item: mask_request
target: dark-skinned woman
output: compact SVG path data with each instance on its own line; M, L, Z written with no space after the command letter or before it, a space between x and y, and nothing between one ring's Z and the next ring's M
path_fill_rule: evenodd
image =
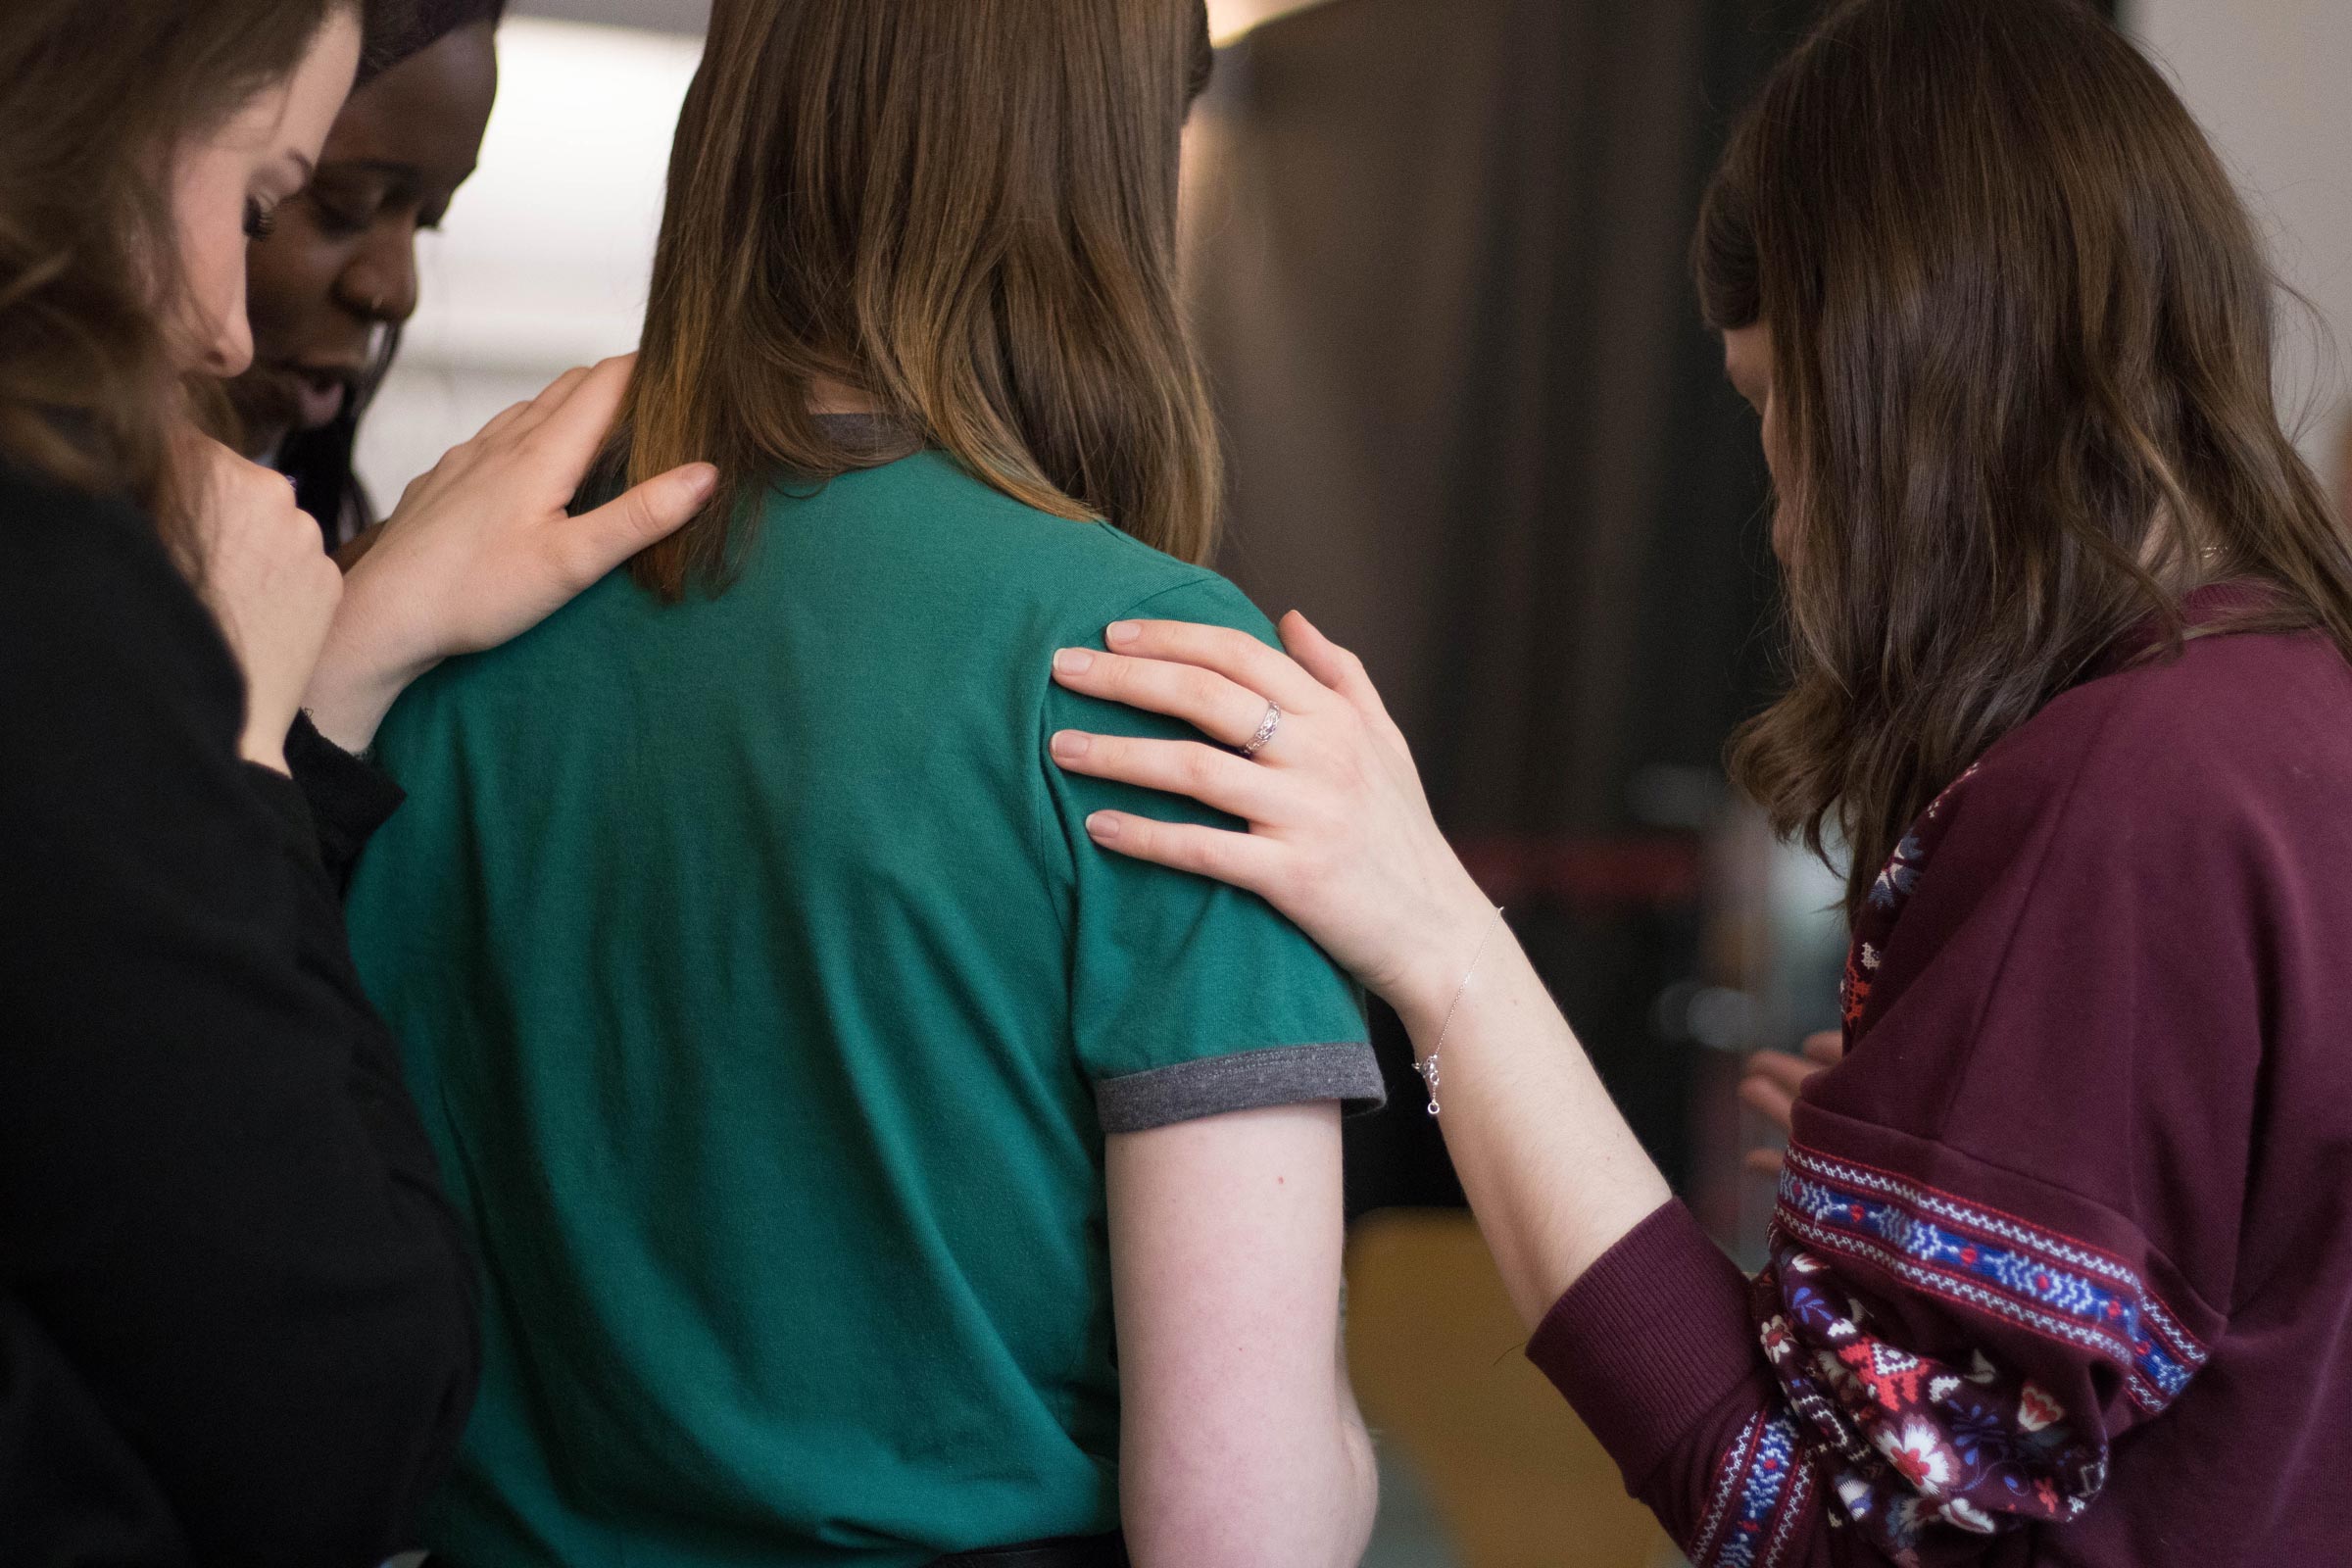
M300 506L318 519L329 548L340 545L377 519L353 465L359 425L397 350L399 331L419 305L416 235L439 226L456 193L473 172L499 82L494 36L506 0L427 0L383 27L362 64L358 84L332 126L310 187L280 208L250 249L248 306L254 338L254 367L230 385L246 454L293 478Z

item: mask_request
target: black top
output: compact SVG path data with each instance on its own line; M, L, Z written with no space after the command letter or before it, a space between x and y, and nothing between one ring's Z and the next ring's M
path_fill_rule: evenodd
M398 797L307 733L289 748L315 785L318 818L293 782L236 759L244 691L227 647L138 514L0 469L0 1564L373 1564L408 1544L415 1506L450 1459L468 1408L478 1356L469 1271L389 1036L357 985L322 847L344 861Z

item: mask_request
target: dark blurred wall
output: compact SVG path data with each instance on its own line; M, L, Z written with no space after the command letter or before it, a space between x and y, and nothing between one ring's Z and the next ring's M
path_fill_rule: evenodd
M1269 611L1297 606L1366 658L1416 750L1442 818L1529 945L1646 1142L1672 1174L1685 1170L1691 1051L1655 1004L1698 962L1699 836L1719 798L1722 743L1761 696L1772 592L1754 418L1721 381L1719 345L1700 328L1684 261L1700 192L1732 115L1810 14L1806 6L1715 0L1335 0L1258 30L1228 52L1196 127L1190 239L1199 312L1231 447L1235 542L1225 566ZM1384 1041L1396 1107L1351 1129L1351 1204L1444 1200L1455 1193L1392 1021Z
M1335 0L1260 28L1224 54L1188 159L1190 273L1230 445L1234 534L1225 567L1270 612L1298 607L1365 657L1416 751L1442 820L1525 940L1644 1142L1680 1186L1691 1172L1692 1086L1724 1093L1673 1000L1695 992L1709 920L1702 841L1725 797L1720 762L1727 735L1770 691L1774 594L1755 418L1722 381L1719 343L1700 326L1685 259L1700 194L1735 114L1819 11L1814 0ZM1349 1131L1350 1208L1459 1200L1395 1020L1376 1019L1394 1104Z

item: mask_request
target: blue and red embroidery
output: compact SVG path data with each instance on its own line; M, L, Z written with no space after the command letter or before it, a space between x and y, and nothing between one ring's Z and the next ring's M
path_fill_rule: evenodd
M2053 1339L2093 1351L2118 1366L2133 1403L2153 1415L2180 1394L2208 1353L2130 1266L2095 1250L1886 1173L1792 1147L1786 1159L1773 1231L1819 1254L1846 1256L1879 1267L1913 1287L1975 1311L1996 1314Z
M1772 1308L1762 1322L1762 1346L1805 1431L1812 1459L1835 1489L1840 1514L1899 1564L1914 1564L1931 1526L1984 1536L2032 1522L2061 1522L2079 1516L2103 1485L2107 1469L2103 1443L2079 1440L2056 1400L2033 1382L2003 1373L1979 1351L1966 1369L1910 1352L1876 1333L1871 1307L1842 1290L1826 1263L1784 1242L1756 1285Z
M1831 1523L1852 1525L1898 1564L1915 1565L1933 1529L1979 1535L2078 1518L2105 1485L2108 1458L2104 1429L2095 1410L2079 1422L2048 1390L1971 1350L1964 1365L1916 1353L1885 1334L1868 1299L1839 1278L1838 1261L1865 1263L1915 1291L1974 1313L1996 1315L2118 1367L2129 1398L2151 1415L2180 1395L2208 1353L2130 1264L2076 1240L1858 1162L1833 1159L1800 1146L1789 1149L1769 1242L1773 1261L1755 1281L1761 1344L1786 1398L1783 1406L1750 1422L1725 1456L1691 1554L1699 1568L1775 1568L1816 1485L1832 1492Z
M1873 883L1858 915L1841 982L1841 1012L1848 1050L1853 1046L1872 1015L1869 1005L1881 960L1896 920L1916 889L1927 864L1949 822L1951 802L1978 770L1973 764L1936 798L1907 832Z
M1719 1465L1710 1500L1689 1548L1693 1568L1773 1568L1782 1560L1810 1503L1814 1480L1800 1450L1796 1424L1786 1414L1760 1413L1748 1420Z
M1901 839L1892 856L1877 877L1867 898L1870 906L1882 909L1893 909L1913 892L1926 858L1926 853L1916 828ZM1936 808L1932 806L1929 810L1932 817Z
M1970 1349L1964 1365L1917 1353L1886 1335L1870 1300L1838 1277L1858 1264L1962 1312L2002 1319L2117 1368L2131 1403L2151 1415L2180 1396L2208 1353L2131 1264L2071 1238L1882 1170L1790 1147L1768 1243L1773 1260L1755 1282L1762 1346L1786 1397L1747 1425L1724 1456L1690 1554L1697 1568L1778 1568L1805 1509L1824 1503L1830 1527L1852 1526L1899 1564L1916 1565L1931 1530L1980 1535L2077 1518L2104 1487L2109 1456L2101 1411L2069 1412L2049 1390ZM1890 937L1951 819L1950 801L1977 771L1972 766L1930 805L1872 885L1856 920L1840 997L1850 1051L1903 984L1881 981Z

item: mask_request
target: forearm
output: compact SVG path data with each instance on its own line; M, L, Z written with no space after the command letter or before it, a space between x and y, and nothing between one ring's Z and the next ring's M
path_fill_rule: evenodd
M1341 1444L1346 1465L1344 1473L1334 1480L1335 1517L1330 1538L1342 1548L1333 1560L1342 1568L1353 1568L1367 1549L1378 1513L1379 1495L1378 1466L1374 1446L1352 1394L1342 1377Z
M1594 1261L1672 1197L1668 1186L1608 1096L1584 1050L1527 956L1494 912L1482 906L1452 921L1446 947L1468 955L1448 982L1395 999L1421 1059L1440 1050L1439 1119L1451 1158L1515 1307L1531 1329Z
M1339 1107L1327 1102L1230 1113L1108 1139L1106 1175L1121 1391L1120 1493L1129 1551L1140 1568L1344 1568L1358 1560L1378 1496L1370 1446L1347 1378L1340 1312L1344 1246Z
M1377 1465L1370 1439L1352 1399L1344 1389L1328 1427L1313 1431L1289 1430L1277 1450L1260 1451L1242 1466L1202 1468L1196 1474L1147 1458L1122 1465L1122 1513L1128 1549L1135 1568L1353 1568L1367 1547L1378 1507Z

